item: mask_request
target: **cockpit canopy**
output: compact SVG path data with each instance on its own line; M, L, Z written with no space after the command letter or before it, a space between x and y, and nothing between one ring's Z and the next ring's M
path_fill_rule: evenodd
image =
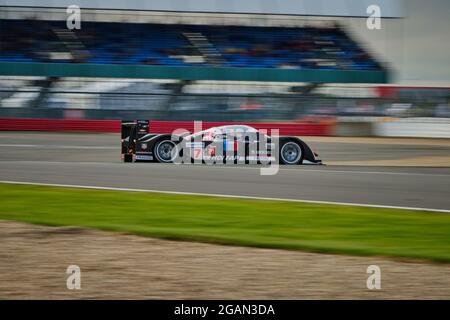
M236 137L239 138L249 134L250 133L255 133L258 131L254 128L246 125L224 125L226 126L213 127L193 134L185 137L185 139L190 139L194 138L200 139L198 138L202 137L202 141L212 141L218 139L222 139L226 137L228 138L232 138Z

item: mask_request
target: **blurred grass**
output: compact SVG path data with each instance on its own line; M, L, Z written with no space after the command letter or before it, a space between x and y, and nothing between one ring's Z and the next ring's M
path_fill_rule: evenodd
M22 185L0 184L0 219L20 221L55 226L78 226L125 232L140 235L170 239L277 248L359 255L379 255L432 260L450 263L450 214L401 210L273 201L217 198L213 197L176 195L153 193L140 193Z

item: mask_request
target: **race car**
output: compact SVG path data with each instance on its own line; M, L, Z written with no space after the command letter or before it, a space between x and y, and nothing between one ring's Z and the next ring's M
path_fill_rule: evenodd
M136 120L134 121L122 121L121 137L123 162L149 161L164 163L196 163L219 164L235 163L250 164L265 164L278 163L288 165L311 164L323 164L316 153L303 141L297 137L268 135L268 133L246 125L228 125L210 128L193 133L182 130L169 134L163 134L151 133L150 120Z

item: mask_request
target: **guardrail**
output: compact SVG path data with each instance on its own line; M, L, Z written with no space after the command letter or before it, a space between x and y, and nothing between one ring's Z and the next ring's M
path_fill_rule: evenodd
M120 120L85 120L63 119L28 119L6 118L0 118L0 131L39 131L62 132L90 132L119 133L121 124ZM328 121L320 123L299 122L293 123L268 122L264 123L246 122L235 123L229 122L202 122L202 130L212 127L233 124L244 124L249 125L257 129L279 129L281 135L298 136L326 136L333 135L334 130L334 126L333 122ZM194 131L194 121L150 121L151 132L158 133L170 133L177 129L183 128L190 132Z
M7 118L0 118L0 131L32 131L69 132L102 132L106 133L110 132L119 133L121 129L121 123L117 120L86 120L64 119L29 119Z
M257 129L279 129L280 135L293 136L366 136L444 138L450 138L450 118L409 118L405 119L385 118L376 118L354 119L359 121L349 121L344 118L340 118L336 120L325 120L294 122L202 122L202 130L217 126L236 124L243 124L251 126ZM67 119L0 118L0 131L37 131L60 132L87 132L110 133L119 133L121 129L121 120L89 120ZM150 122L151 132L158 133L171 133L175 130L181 128L191 132L194 132L194 121L161 121L155 120Z

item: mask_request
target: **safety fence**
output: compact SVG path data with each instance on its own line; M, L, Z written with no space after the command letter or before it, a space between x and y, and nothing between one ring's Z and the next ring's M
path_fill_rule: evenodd
M28 119L6 118L0 118L0 131L39 131L62 132L92 132L115 133L120 133L121 121L117 120L86 120L64 119ZM333 134L335 124L332 120L314 123L306 122L280 123L282 122L266 122L262 123L258 122L201 122L202 130L217 126L236 124L245 124L253 127L257 129L278 129L281 135L302 136L328 136ZM158 133L170 133L177 129L184 129L190 132L194 132L194 121L150 121L151 132Z

